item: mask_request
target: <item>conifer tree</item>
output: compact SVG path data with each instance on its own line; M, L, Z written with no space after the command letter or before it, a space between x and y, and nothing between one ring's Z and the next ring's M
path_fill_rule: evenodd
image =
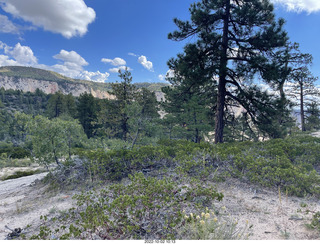
M89 138L93 137L95 133L96 129L97 122L97 118L98 104L92 94L89 94L85 92L79 96L77 108L77 117L80 123L83 127L84 131L88 137Z
M126 69L123 73L120 69L119 72L119 77L122 81L115 83L111 84L112 90L110 93L116 97L117 101L117 106L119 114L118 122L120 125L121 130L120 137L125 141L127 140L128 132L129 132L128 121L129 118L125 108L132 102L135 96L136 91L136 87L132 84L131 85L132 80L131 71L130 73L126 67Z
M305 129L309 131L312 130L319 130L320 128L320 110L317 103L316 102L312 102L307 105L307 109L306 114L307 114L306 118Z
M59 91L52 95L51 96L48 101L46 111L49 118L56 118L58 117L65 112L66 109L64 103L64 98L63 94Z
M225 113L226 97L230 98L236 101L246 109L253 121L255 119L257 108L261 106L263 102L257 96L253 97L251 96L260 94L257 85L251 90L253 81L258 78L264 82L272 85L273 80L268 80L264 78L266 73L273 69L275 64L269 60L277 50L284 47L288 40L286 32L282 30L284 22L283 19L276 20L273 12L273 5L267 0L203 0L190 6L191 21L183 21L176 19L174 21L179 30L169 34L167 38L177 41L181 41L191 37L196 37L197 41L193 44L188 44L185 49L185 56L191 56L195 54L201 54L202 57L206 57L203 61L202 68L209 76L207 82L215 84L215 88L217 92L215 126L215 142L219 143L223 142L223 132L225 123L224 118ZM190 62L188 66L193 67L194 62ZM256 105L254 109L252 105Z
M288 84L287 90L288 96L295 100L297 105L299 105L300 109L301 129L302 131L306 131L305 120L305 109L306 105L312 103L316 97L320 97L320 94L314 83L317 79L317 77L313 76L309 70L307 66L301 66L301 67L294 69L290 75L291 79L292 79L290 84Z

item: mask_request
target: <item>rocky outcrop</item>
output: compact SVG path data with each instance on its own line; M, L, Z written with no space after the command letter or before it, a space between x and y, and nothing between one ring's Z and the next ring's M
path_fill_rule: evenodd
M58 82L42 80L38 80L29 78L25 78L6 76L0 76L0 86L7 90L10 89L17 90L21 90L24 92L35 92L37 88L47 94L53 94L60 90L63 94L67 94L71 93L74 96L78 96L83 93L88 92L86 93L91 93L94 97L101 98L106 98L111 99L114 97L105 91L95 90L87 85L82 83L62 82Z

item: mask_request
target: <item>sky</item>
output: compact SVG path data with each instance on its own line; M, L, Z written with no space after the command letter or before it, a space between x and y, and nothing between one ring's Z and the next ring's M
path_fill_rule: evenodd
M196 0L0 0L0 66L17 65L30 66L54 71L73 78L91 80L97 82L114 82L119 81L118 70L127 67L132 74L133 82L164 82L168 71L167 61L183 51L183 47L187 42L175 42L167 38L168 34L177 29L172 19L176 17L182 20L190 20L189 7ZM301 52L313 54L314 60L311 69L313 74L320 77L320 0L270 0L274 3L276 17L286 19L285 29L288 33L291 41L299 43Z

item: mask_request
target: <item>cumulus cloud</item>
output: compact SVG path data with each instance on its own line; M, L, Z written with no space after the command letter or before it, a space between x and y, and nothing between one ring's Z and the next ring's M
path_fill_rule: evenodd
M102 73L99 71L95 72L83 71L78 76L79 79L90 80L97 82L105 82L110 75L109 73L105 72L106 73Z
M126 61L124 59L117 57L113 59L102 58L101 61L101 62L106 63L108 63L114 66L124 66L126 65Z
M273 3L282 5L286 7L288 11L300 12L305 11L309 13L316 12L320 10L320 1L318 0L272 0Z
M97 82L102 82L106 81L110 74L106 72L104 73L99 72L101 71L92 72L84 70L83 66L87 66L89 63L75 51L71 51L61 50L59 54L52 56L56 59L63 61L63 64L57 64L52 66L53 70L66 76L79 79L90 80Z
M95 20L96 14L94 10L86 5L83 0L30 0L26 1L16 0L0 0L0 5L4 11L11 14L16 18L24 19L24 21L31 22L34 26L43 28L45 30L60 34L67 38L70 38L76 36L82 36L87 33L89 24Z
M120 66L115 68L109 69L109 72L114 73L118 73L120 69L121 70L125 70L128 69L126 70L131 71L133 70L129 67L124 66Z
M159 80L164 81L166 77L167 76L161 74L159 75L158 76Z
M153 64L152 62L147 60L146 56L142 56L144 55L140 56L138 59L138 61L144 68L148 69L148 70L153 72Z
M13 66L20 65L17 63L18 62L12 59L9 58L11 57L4 55L0 55L0 66Z
M8 46L8 45L0 41L0 51L4 52L0 55L0 66L31 66L37 68L49 70L54 71L68 77L89 80L97 82L103 82L107 80L110 74L106 72L102 74L100 71L92 72L85 70L83 67L89 65L87 61L77 53L75 51L71 51L61 50L60 53L53 56L56 59L60 60L61 63L56 64L51 66L43 64L39 64L37 58L35 57L31 48L27 46L23 46L19 43L16 44L15 47Z
M20 32L18 27L8 19L8 17L4 15L0 15L0 32L5 33L19 34L19 32Z
M171 78L173 78L175 76L174 72L175 74L174 70L170 69L169 69L166 74L166 77Z
M162 74L158 75L159 80L164 81L168 78L173 78L174 76L174 70L169 69L164 76L164 74Z
M84 66L88 65L88 62L77 53L74 51L70 51L70 52L65 50L61 50L59 54L52 56L56 59L58 59L64 61L64 62L73 64L79 66Z
M37 58L35 57L31 48L27 46L23 46L19 43L16 44L15 47L11 47L0 41L0 49L3 49L5 55L1 55L3 56L1 60L6 63L12 63L10 64L6 64L7 65L20 65L31 66L37 64ZM12 59L10 61L10 58L14 58ZM2 64L2 65L6 65L4 64Z

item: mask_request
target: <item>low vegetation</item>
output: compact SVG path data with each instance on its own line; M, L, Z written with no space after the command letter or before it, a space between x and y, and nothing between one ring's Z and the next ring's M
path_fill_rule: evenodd
M230 219L223 209L215 209L215 202L223 199L223 194L216 191L214 185L226 177L237 177L250 182L285 192L289 195L304 196L319 195L320 178L315 169L320 165L317 160L320 147L320 139L303 135L257 143L246 142L238 143L227 143L215 145L207 143L195 143L183 140L160 140L154 145L142 146L131 149L99 149L95 150L80 148L74 150L72 160L65 161L60 169L47 176L46 181L50 183L55 190L84 186L88 190L81 194L75 195L76 205L66 213L53 216L41 216L42 224L37 234L27 237L33 239L246 239L250 233L248 224L238 227L237 219ZM317 213L311 225L317 227L316 223Z

